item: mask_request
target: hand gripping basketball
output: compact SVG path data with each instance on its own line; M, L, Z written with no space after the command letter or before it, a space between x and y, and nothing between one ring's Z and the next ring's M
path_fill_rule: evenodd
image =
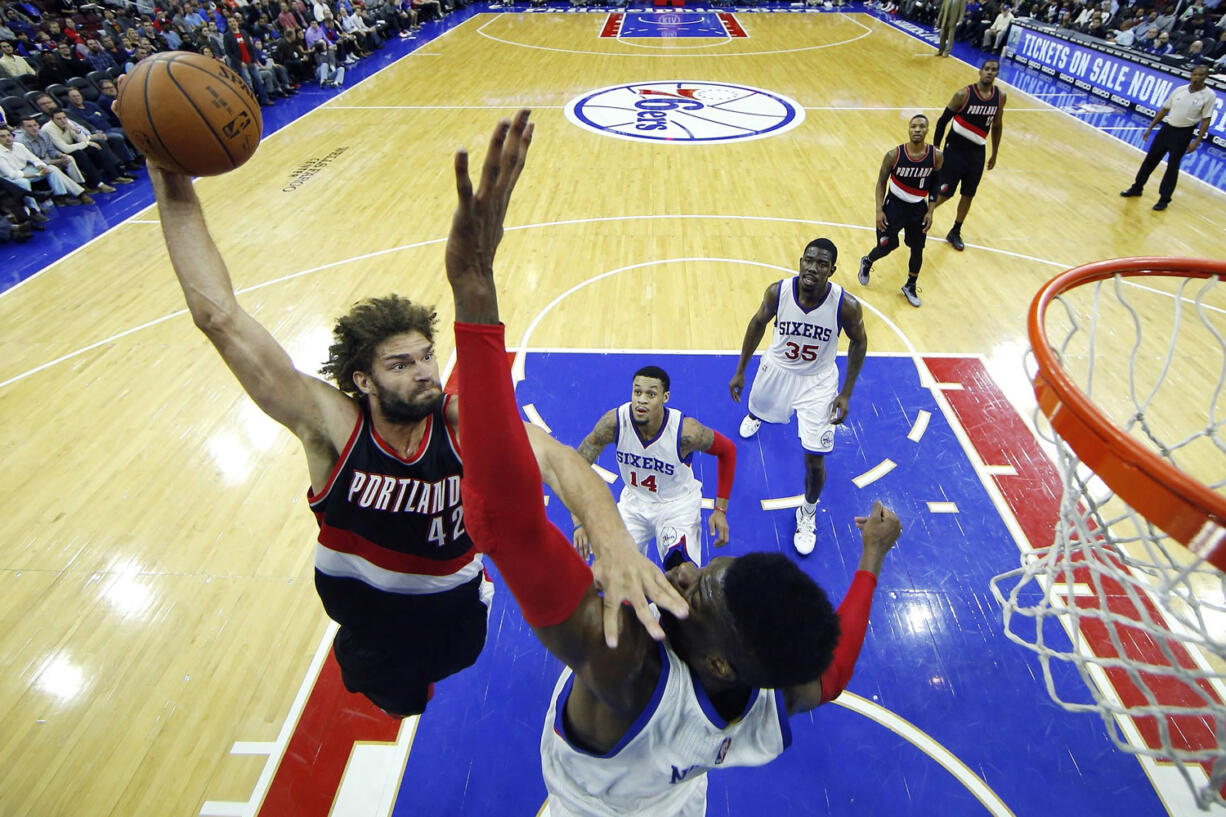
M240 76L218 60L191 52L174 51L156 54L140 61L121 82L114 109L128 137L142 153L167 169L194 176L218 175L237 168L250 158L258 146L262 131L262 118L258 101Z

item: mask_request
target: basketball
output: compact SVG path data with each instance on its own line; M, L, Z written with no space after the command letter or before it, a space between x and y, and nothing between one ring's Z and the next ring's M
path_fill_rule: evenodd
M139 62L121 83L114 109L128 137L143 154L168 168L194 176L218 175L239 167L253 155L261 138L262 118L257 98L240 76L218 60L191 52L172 51L155 54Z

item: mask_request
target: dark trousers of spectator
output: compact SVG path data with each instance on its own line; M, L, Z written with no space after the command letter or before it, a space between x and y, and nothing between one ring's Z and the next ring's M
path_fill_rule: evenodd
M26 207L25 198L32 194L8 179L0 178L0 212L7 216L7 220L16 225L21 225L31 222L31 217Z
M313 64L305 60L299 59L288 59L284 64L290 75L293 82L299 84L309 81L315 76Z
M100 150L92 146L80 151L76 151L71 154L86 181L86 186L93 188L104 182L108 182L123 174L117 159L107 144L103 143Z
M1153 139L1134 181L1134 188L1139 189L1143 188L1148 178L1165 156L1167 160L1167 167L1160 184L1159 193L1161 200L1169 200L1172 196L1178 180L1180 166L1193 137L1197 126L1179 127L1163 124Z
M427 21L437 19L441 19L442 15L441 7L438 0L424 0L416 9L419 16L419 21Z
M126 163L133 162L136 158L136 153L129 144L122 130L116 129L105 131L108 146L121 162Z

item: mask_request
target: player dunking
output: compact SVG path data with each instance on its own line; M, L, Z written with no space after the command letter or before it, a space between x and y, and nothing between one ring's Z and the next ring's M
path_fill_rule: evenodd
M747 365L772 319L776 322L774 336L762 360L748 399L748 412L739 429L743 439L756 435L762 421L787 424L794 410L797 415L800 440L805 453L805 499L796 512L795 549L804 556L812 552L816 544L815 507L826 479L824 457L834 449L833 425L842 424L848 415L850 398L868 348L859 301L829 279L836 270L837 248L830 240L823 238L810 241L801 257L799 275L768 285L760 306L749 322L736 371L729 384L732 399L739 404ZM837 347L840 330L849 337L848 364L842 388L838 390Z
M946 237L951 246L958 251L964 250L961 227L970 209L985 167L985 147L990 134L991 152L986 161L986 169L991 170L995 165L1002 132L1006 92L995 85L1000 61L990 58L981 65L978 82L957 90L938 120L933 143L939 146L947 125L952 124L944 149L944 161L936 191L937 197L935 206L939 206L949 199L960 186L961 195L957 207L956 221Z
M716 548L728 542L729 531L726 515L735 470L736 450L733 442L680 411L666 406L670 397L670 376L658 366L647 366L634 373L630 401L604 414L577 450L591 464L609 443L616 443L616 458L624 486L617 506L624 522L641 550L654 538L660 560L667 567L670 563L669 552L676 548L683 549L691 561L701 564L701 484L690 470L694 451L709 452L718 458L718 484L709 526ZM574 542L581 555L587 556L590 551L582 523L574 530Z
M461 393L481 393L484 399L461 403L461 421L468 434L463 491L476 541L489 554L539 640L567 666L556 686L541 737L542 768L549 799L545 812L550 817L608 817L632 814L690 817L706 813L706 772L715 767L764 765L790 745L787 715L812 709L838 696L849 681L864 638L878 571L902 529L896 517L877 502L869 515L856 520L862 532L864 554L836 615L822 590L790 560L776 553L717 558L701 570L687 561L669 571L667 588L652 588L660 597L666 643L656 645L627 609L603 600L584 562L543 512L541 478L549 468L535 462L515 401L492 274L494 240L481 242L479 236L500 234L502 211L488 212L481 202L508 196L532 137L523 111L503 138L494 140L474 196L463 153L456 160L459 205L447 252L447 274L455 298L457 359ZM619 637L610 645L610 616L623 626ZM607 558L597 546L597 563Z
M921 303L916 286L923 259L923 251L935 204L930 194L942 165L942 152L926 142L928 119L922 113L910 118L908 128L909 142L891 149L884 155L875 190L877 243L868 255L861 258L858 276L859 284L868 286L873 264L897 248L899 232L905 230L905 241L910 251L907 280L901 291L912 306L919 307Z
M257 406L296 435L304 447L310 479L309 501L321 527L315 551L315 583L327 614L340 624L333 648L347 689L364 695L389 714L400 717L422 712L432 693L433 683L474 663L484 644L491 586L484 576L461 495L461 399L443 397L434 350L435 311L394 295L362 301L337 322L324 372L334 378L335 386L297 370L285 350L237 303L227 269L210 235L190 177L151 166L150 170L166 245L192 316ZM574 451L542 434L534 437L534 450L561 501L584 521L598 549L629 555L596 566L611 604L628 599L654 624L640 590L644 583L663 582L658 570L636 552L604 483ZM466 454L476 445L465 440Z

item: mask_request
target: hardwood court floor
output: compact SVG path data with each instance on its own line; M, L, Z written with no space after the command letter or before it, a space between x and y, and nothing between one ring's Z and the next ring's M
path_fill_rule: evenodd
M452 206L451 154L463 144L480 157L493 122L520 106L534 107L538 135L511 210L498 264L503 312L512 344L536 321L532 345L565 348L736 350L766 284L790 273L808 239L827 234L840 248L839 280L864 302L871 351L976 353L1019 408L1031 402L1022 370L1025 307L1041 283L1073 263L1131 254L1226 256L1221 193L1184 178L1170 211L1152 214L1149 202L1117 198L1137 168L1139 153L1028 96L1011 91L998 167L987 174L965 228L965 254L940 242L953 217L953 203L938 211L921 281L924 308L913 310L898 293L907 262L901 251L878 263L867 290L855 284L855 263L872 246L873 188L882 153L905 139L907 117L921 109L934 118L956 88L974 80L975 71L864 15L741 15L750 37L725 43L675 41L665 50L597 38L603 15L479 15L269 138L248 165L227 176L197 182L209 221L245 305L309 372L323 359L333 317L362 296L397 291L438 306L444 328L452 317L442 272L442 244ZM185 315L151 208L0 299L0 443L7 475L1 504L9 530L0 551L0 815L192 815L205 800L247 800L263 764L228 752L234 742L273 739L326 627L309 572L315 525L306 507L304 461L295 440L254 408ZM781 137L711 146L645 145L582 131L565 120L561 106L586 90L649 79L698 79L765 87L806 107L805 123ZM728 371L711 371L709 392L686 402L725 400ZM604 273L625 269L585 287L546 312L554 298Z

